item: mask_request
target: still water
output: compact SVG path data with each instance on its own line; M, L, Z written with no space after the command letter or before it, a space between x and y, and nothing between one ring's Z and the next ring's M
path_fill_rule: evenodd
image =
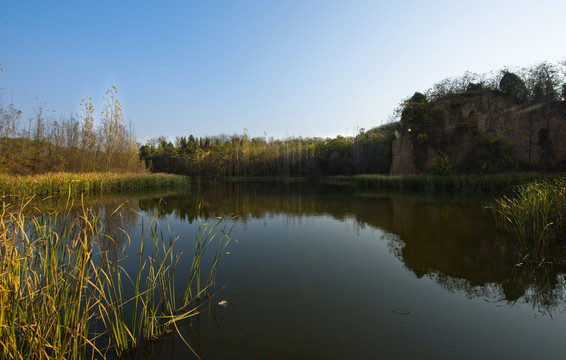
M161 225L179 237L174 249L182 252L180 269L191 264L198 224L215 217L224 217L234 239L222 254L216 277L215 296L204 312L185 324L182 333L202 359L502 359L562 359L566 351L565 268L546 266L535 268L521 265L508 236L497 232L490 209L485 208L492 199L427 198L418 196L357 193L348 188L303 184L219 183L196 186L188 193L157 198L132 199L129 203L147 218L159 212ZM135 357L139 359L192 359L191 353L177 336L145 346ZM128 220L133 241L140 236L140 216Z

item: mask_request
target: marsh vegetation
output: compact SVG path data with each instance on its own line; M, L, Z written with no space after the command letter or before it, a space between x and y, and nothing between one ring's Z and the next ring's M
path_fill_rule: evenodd
M98 173L48 173L37 175L20 176L16 175L0 175L0 194L7 196L37 197L56 196L64 198L70 196L76 197L93 195L148 191L165 191L169 189L190 189L190 179L183 176L167 174L132 173L118 173L100 172Z
M553 328L545 318L565 317L564 235L566 231L565 179L551 171L562 171L566 163L550 135L550 118L564 110L565 86L557 66L545 63L514 73L508 69L488 78L475 74L441 81L425 92L402 100L391 122L369 130L357 129L352 136L277 139L236 134L201 137L155 138L140 146L130 125L125 122L115 86L106 91L98 120L91 99L83 99L80 115L56 117L40 105L27 125L20 123L21 112L12 104L0 108L0 189L4 201L0 218L0 357L12 359L142 356L164 340L184 346L174 356L186 357L187 348L214 358L289 357L367 357L379 338L386 357L398 356L403 338L401 357L416 357L410 350L448 348L451 354L483 356L486 348L494 349L492 357L524 354L523 339L543 341L553 355L565 353L551 336L565 330L523 334L504 324L515 309L520 315L520 328ZM498 128L496 119L468 108L474 98L501 99L514 104L511 110L531 113L526 134ZM138 197L128 194L127 205L86 205L85 196L183 189L183 194ZM480 320L489 324L486 338L469 329L480 324L475 316L452 322L472 310L465 302L478 300L482 300ZM231 226L244 238L237 256L227 257L228 273L217 273L221 256L233 253ZM404 176L392 176L395 156L414 165ZM405 136L413 149L405 159L393 147ZM395 317L406 315L417 334L408 337ZM437 339L455 333L464 340L447 345ZM46 198L56 199L56 211L38 203ZM459 146L465 137L473 150L463 155ZM543 127L537 144L532 131L533 122ZM234 288L213 289L216 278ZM330 176L338 187L320 183L321 178ZM541 313L545 319L535 324L530 312ZM492 340L503 332L516 340ZM488 306L494 302L507 306L501 311ZM468 338L483 345L470 348Z
M133 239L116 218L120 213L134 210L117 208L109 213L70 203L62 210L38 213L29 207L29 202L12 204L4 202L0 219L0 354L3 359L53 359L119 356L171 333L179 333L179 328L201 310L194 299L208 299L211 295L215 272L221 252L232 238L220 218L201 224L195 242L195 252L191 262L182 261L182 269L178 269L182 255L174 249L178 236L167 232L166 224L159 224L158 208L150 218L141 221L141 234L135 242L136 249L130 249ZM203 269L201 265L207 248L213 243L218 247L211 266ZM183 280L176 279L174 274L180 270L183 274ZM133 259L137 265L125 267L124 263Z
M566 178L559 178L552 180L544 180L536 181L517 187L514 195L498 198L496 204L493 208L500 228L514 232L520 245L520 254L527 261L542 262L546 260L551 261L564 262L566 259L557 257L557 246L564 247L566 240Z

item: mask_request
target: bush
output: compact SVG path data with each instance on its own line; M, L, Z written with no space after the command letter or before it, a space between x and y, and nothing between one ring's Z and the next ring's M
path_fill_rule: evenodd
M499 86L500 90L505 93L515 97L521 100L526 100L528 93L528 91L524 81L517 75L508 71L504 71L504 74L500 81Z
M420 145L424 144L428 142L428 135L426 134L418 134L418 141L419 145Z
M432 166L430 170L431 174L444 175L451 175L454 171L454 167L452 163L448 159L448 155L443 152L439 150L439 154L435 158Z

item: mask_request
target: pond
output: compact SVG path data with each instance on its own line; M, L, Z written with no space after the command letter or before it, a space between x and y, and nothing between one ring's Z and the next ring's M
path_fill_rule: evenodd
M560 358L566 353L565 268L547 265L536 268L521 265L509 236L497 231L491 210L485 206L494 199L470 199L365 193L356 193L352 188L294 183L263 183L245 182L202 184L183 194L130 200L130 204L146 218L159 212L161 227L178 237L174 250L182 252L180 267L190 266L198 224L221 216L234 238L223 251L216 273L215 295L203 312L184 325L180 332L202 359L348 359L387 358L403 359L424 358L457 359L500 358ZM137 359L186 359L192 355L178 335L140 348ZM133 249L140 234L140 216L125 219L132 235Z

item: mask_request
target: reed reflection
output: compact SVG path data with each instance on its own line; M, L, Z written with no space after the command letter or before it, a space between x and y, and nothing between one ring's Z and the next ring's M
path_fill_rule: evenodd
M517 258L513 239L497 231L491 211L486 208L487 203L474 201L466 203L459 199L443 199L412 196L376 194L355 194L352 189L304 183L260 183L256 182L230 183L204 183L190 194L164 197L162 205L163 216L171 216L192 223L199 218L224 217L238 215L238 221L245 223L251 219L261 219L282 215L292 219L322 215L342 221L354 219L357 226L378 228L394 235L387 237L391 251L405 267L419 278L426 277L433 279L440 286L451 292L464 292L469 298L482 297L489 301L502 301L511 306L517 302L529 303L538 311L551 314L556 311L564 311L565 293L564 275L566 268L557 264L534 265L522 264ZM155 211L160 202L158 198L139 200L139 208L144 211Z

